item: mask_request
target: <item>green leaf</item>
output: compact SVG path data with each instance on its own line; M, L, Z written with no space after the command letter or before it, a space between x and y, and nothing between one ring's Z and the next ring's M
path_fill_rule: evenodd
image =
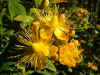
M32 22L33 20L33 18L31 16L19 15L13 19L17 20L15 21L27 22Z
M50 70L54 72L56 72L56 68L51 60L50 61L48 58L46 67L49 71Z
M20 4L20 0L9 0L8 3L8 7L11 18L12 21L14 17L15 16L19 14L26 15L26 10L22 4Z

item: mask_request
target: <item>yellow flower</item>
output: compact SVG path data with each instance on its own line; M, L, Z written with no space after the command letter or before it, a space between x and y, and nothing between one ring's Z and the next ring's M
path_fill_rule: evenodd
M50 57L49 56L50 48L50 44L47 42L49 41L45 41L39 38L40 37L35 35L37 34L34 34L35 30L34 32L31 26L30 28L26 29L23 31L19 31L18 37L17 37L19 42L24 44L26 45L22 47L22 50L24 50L24 53L21 55L23 56L19 61L19 63L25 62L26 63L32 63L30 64L36 68L40 69L44 69L46 64L45 59L46 61L46 56ZM38 37L38 39L35 38ZM18 47L21 48L21 46ZM34 36L29 36L32 35Z
M54 12L54 15L53 13L51 14L48 13L48 14L44 16L40 16L38 17L40 24L40 36L41 38L46 40L51 39L49 38L53 36L54 33L54 37L55 35L57 39L62 40L67 40L68 42L69 38L69 28L71 28L67 25L66 25L65 21L66 23L66 19L65 14L59 14L57 13L58 11L57 7Z
M93 64L92 62L88 62L88 67L89 67L93 70L97 71L98 69L97 65Z
M38 17L40 21L40 31L42 34L40 34L40 36L41 38L46 39L47 37L46 36L50 37L48 35L50 35L50 36L53 35L53 32L57 39L59 39L59 40L68 40L69 36L67 33L69 32L69 26L68 25L66 25L65 21L66 22L66 17L65 17L65 14L60 14L58 15L57 11L58 12L58 9L57 8L55 8L55 11L54 14L52 13L52 14L50 14L48 13L48 15L45 15L45 16L40 16L40 17ZM60 32L58 32L58 29ZM50 29L48 30L48 29ZM48 32L48 31L50 31ZM44 35L45 35L45 36ZM43 36L44 36L44 37ZM64 36L64 37L63 37ZM67 38L66 38L67 37Z
M65 18L62 16L64 16L63 13L59 19L57 15L54 15L51 19L50 23L54 30L54 35L55 35L57 39L64 40L69 40L69 35L65 34L69 32L68 27L67 29L67 25L66 27L64 23L66 22L64 22ZM62 20L61 21L61 19L62 19Z
M80 62L82 58L81 59L80 55L82 51L78 50L78 49L75 45L75 43L71 42L66 45L60 47L60 52L59 53L60 57L59 55L59 61L60 63L69 67L75 67L77 63L79 63Z
M56 38L61 40L68 40L69 39L69 35L67 33L69 32L69 30L65 24L65 16L62 14L60 15L60 18L58 18L58 15L56 15L55 14L51 16L51 18L49 19L46 18L46 17L49 17L49 16L45 16L44 18L43 17L40 19L40 36L42 39L46 39L47 40L50 39L50 37L52 37L53 34L53 32L56 37ZM45 18L45 21L44 21ZM43 18L43 19L42 18Z
M23 62L28 63L32 63L30 64L36 68L40 69L44 69L46 64L45 60L47 59L44 57L49 56L49 45L46 43L42 41L38 41L34 42L33 43L31 42L27 42L30 43L30 46L33 46L26 49L27 48L23 48L25 51L23 55L25 56L23 57L19 60L19 63Z

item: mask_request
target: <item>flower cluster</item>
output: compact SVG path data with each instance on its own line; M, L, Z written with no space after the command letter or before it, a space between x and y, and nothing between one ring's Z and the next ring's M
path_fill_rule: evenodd
M24 51L23 56L19 61L19 63L25 62L26 63L32 63L30 64L36 68L40 69L44 69L46 64L46 57L53 59L55 61L61 62L59 63L67 66L70 67L75 67L77 63L78 63L82 60L82 56L81 54L83 50L80 50L79 48L79 44L78 40L70 40L72 39L70 38L75 36L75 32L74 28L70 28L70 25L67 24L66 21L67 20L65 14L63 13L47 13L45 16L41 15L36 16L36 20L32 22L32 25L28 28L25 29L18 32L18 36L17 38L19 42L25 44L22 48ZM53 12L58 12L57 7L56 10Z
M87 17L91 14L84 8L79 8L76 14L80 19L82 22L86 22L87 21Z

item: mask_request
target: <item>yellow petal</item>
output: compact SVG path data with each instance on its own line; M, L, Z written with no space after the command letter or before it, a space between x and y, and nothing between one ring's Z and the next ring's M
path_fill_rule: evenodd
M57 47L53 45L52 47L51 45L50 52L50 58L55 59L53 60L58 60L58 47Z
M54 33L57 39L64 40L69 40L69 35L67 35L62 31L58 28L54 31Z
M61 14L60 13L59 20L60 25L64 25L66 21L65 16L65 14Z
M58 16L57 15L53 15L51 19L50 23L55 29L57 27L59 23L58 18Z

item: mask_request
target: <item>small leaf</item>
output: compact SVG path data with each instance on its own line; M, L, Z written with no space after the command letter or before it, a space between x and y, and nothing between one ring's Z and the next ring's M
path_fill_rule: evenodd
M13 19L17 20L16 21L26 22L30 22L34 20L33 19L31 16L19 15Z
M47 62L46 68L49 70L56 72L56 68L51 60L48 59Z

